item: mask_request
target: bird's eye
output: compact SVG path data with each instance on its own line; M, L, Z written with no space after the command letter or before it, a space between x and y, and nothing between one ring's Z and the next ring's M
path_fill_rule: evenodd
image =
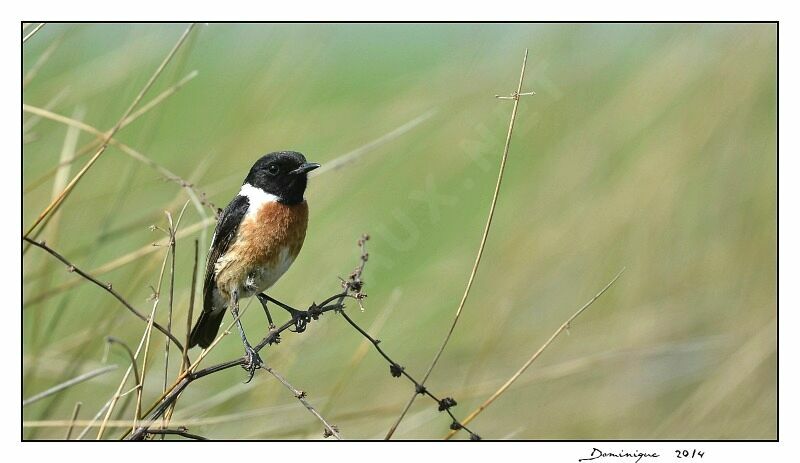
M275 164L272 164L268 166L267 170L268 174L272 176L276 176L279 172L280 171L279 167Z

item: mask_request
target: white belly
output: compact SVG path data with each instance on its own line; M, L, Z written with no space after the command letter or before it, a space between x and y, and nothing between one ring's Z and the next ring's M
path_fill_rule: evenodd
M238 290L240 300L245 298L250 297L265 291L276 283L279 278L285 273L292 264L294 259L288 247L286 247L280 250L276 265L269 267L260 267L250 272L245 280L239 282L236 288L228 288L231 293L233 289ZM215 288L214 295L214 308L224 308L228 307L230 301L225 298Z
M271 268L262 267L255 271L251 272L240 291L241 297L249 297L264 291L272 286L286 272L293 262L293 258L288 248L283 248L280 253L277 264Z

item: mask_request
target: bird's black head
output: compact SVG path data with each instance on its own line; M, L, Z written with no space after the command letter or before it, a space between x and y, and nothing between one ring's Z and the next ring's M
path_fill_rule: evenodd
M318 163L308 163L302 153L291 151L283 151L270 153L262 157L254 164L244 182L278 197L278 201L285 204L297 204L302 202L307 183L307 173L319 167Z

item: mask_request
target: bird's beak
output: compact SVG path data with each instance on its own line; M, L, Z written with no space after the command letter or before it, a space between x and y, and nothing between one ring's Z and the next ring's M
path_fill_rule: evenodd
M320 164L316 163L305 163L301 165L301 166L294 170L288 173L293 175L300 174L305 174L311 171L320 167Z

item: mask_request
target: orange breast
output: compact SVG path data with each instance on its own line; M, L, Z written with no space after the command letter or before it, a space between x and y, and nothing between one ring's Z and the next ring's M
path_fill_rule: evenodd
M242 286L250 273L257 269L279 267L287 252L293 261L298 254L304 241L308 220L308 207L306 201L295 205L287 205L276 202L265 203L257 213L245 219L239 226L237 239L217 263L216 268L217 287L226 292L233 288Z

